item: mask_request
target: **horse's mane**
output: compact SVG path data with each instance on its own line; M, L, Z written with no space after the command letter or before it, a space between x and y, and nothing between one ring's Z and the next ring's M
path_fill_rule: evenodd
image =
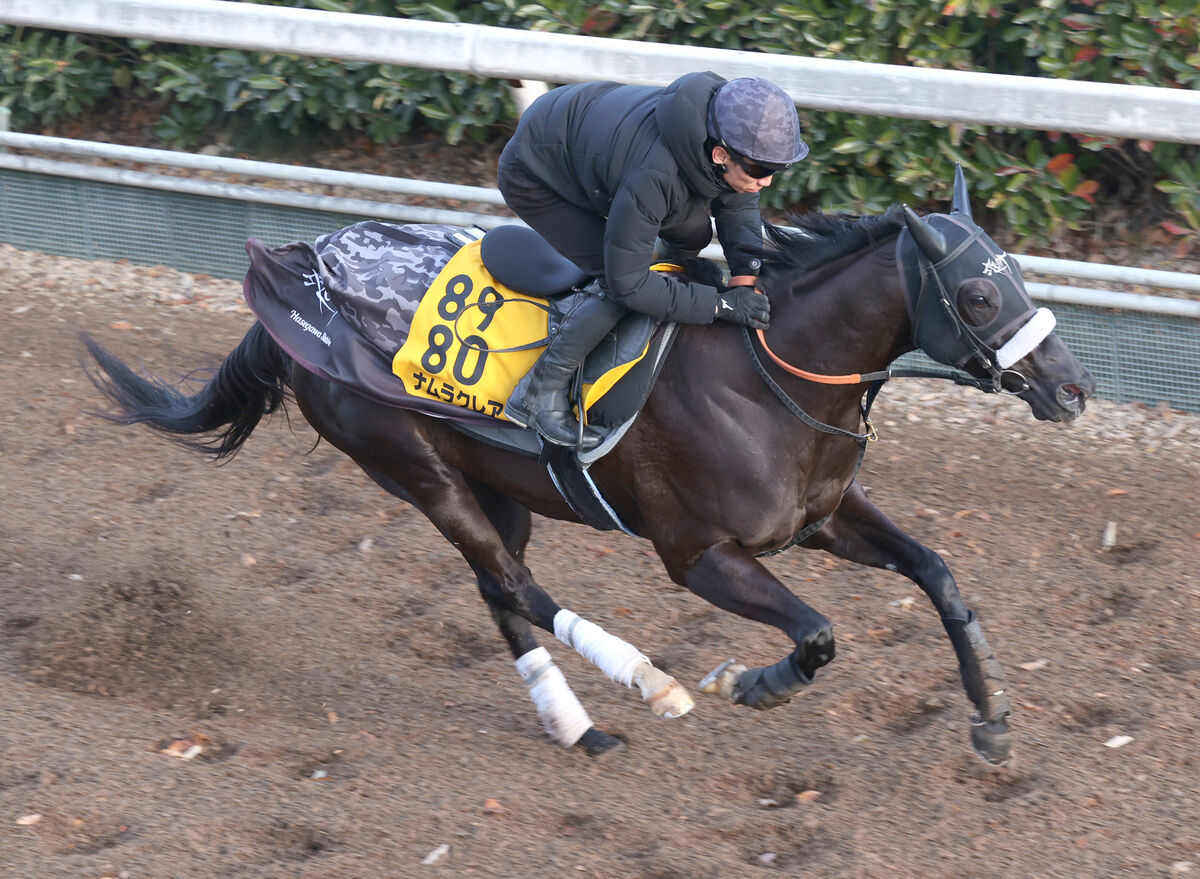
M764 254L764 274L792 273L803 274L893 236L903 228L904 222L901 207L893 206L882 214L861 216L815 212L789 215L788 219L794 228L765 224L768 246Z
M897 234L905 226L900 206L893 206L880 215L825 214L821 212L788 215L791 228L764 223L767 235L767 246L763 254L763 272L778 277L787 273L804 274ZM722 288L724 283L721 265L711 260L692 257L682 260L687 280Z

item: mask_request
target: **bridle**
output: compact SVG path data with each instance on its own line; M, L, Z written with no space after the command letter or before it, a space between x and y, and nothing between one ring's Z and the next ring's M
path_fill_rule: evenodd
M770 348L763 330L756 331L759 343L769 358L789 374L814 383L837 385L853 385L910 377L943 379L991 393L1019 394L1029 389L1027 377L1010 367L1031 351L1054 329L1054 317L1048 309L1037 309L1009 340L998 347L994 346L995 335L984 341L967 322L951 300L943 274L961 258L967 249L985 234L977 227L956 248L935 263L918 246L918 266L921 283L914 302L908 284L904 285L908 311L913 318L910 338L915 348L930 310L924 307L927 291L936 289L939 309L963 349L957 363L975 360L988 374L988 378L978 378L957 370L889 367L876 372L835 375L807 371L788 363ZM902 277L909 268L898 258L897 270ZM912 234L908 227L900 232L901 237Z
M878 433L870 418L872 404L885 383L892 378L914 377L944 379L992 393L1019 393L1029 387L1025 377L1007 367L1029 353L1053 328L1052 316L1048 325L1040 315L1049 311L1041 308L998 350L980 338L962 317L951 301L942 273L964 255L966 249L983 231L977 230L959 247L935 263L919 246L918 265L922 279L916 302L910 301L909 285L903 284L908 312L915 315L910 337L916 348L922 312L920 308L931 277L935 282L941 310L951 322L947 332L953 332L964 345L965 353L957 362L975 358L988 370L989 377L984 380L956 370L888 367L884 370L867 373L835 375L807 371L786 362L771 349L762 329L756 331L759 344L772 362L789 374L814 383L834 385L867 385L859 404L860 416L867 431L859 433L824 423L807 414L770 375L754 347L749 329L742 326L744 342L757 373L788 411L812 429L828 434L852 438L858 446L853 475L843 490L843 495L854 484L864 459L867 445L878 440ZM804 542L821 529L832 516L832 512L805 526L783 546L757 555L773 555ZM1005 386L1005 376L1016 376L1020 381L1020 390ZM898 258L896 267L902 278L907 266ZM902 230L901 235L911 234L910 227Z
M1004 344L995 344L1008 326L997 327L986 340L965 320L951 298L944 274L967 256L967 251L987 239L982 229L976 226L960 243L935 262L918 246L918 268L921 281L914 303L905 283L906 303L913 318L911 337L915 346L920 347L925 322L932 312L926 306L925 299L931 289L936 289L937 309L950 325L961 348L961 354L951 362L958 366L973 360L989 375L990 382L979 382L976 386L989 393L1021 394L1030 388L1029 382L1025 375L1011 367L1037 347L1054 328L1055 322L1052 312L1045 308L1035 309L1021 287L1014 282L1008 296L1024 298L1026 307L1019 316L1020 326ZM988 258L995 272L1008 272L1008 256L1002 252ZM898 261L897 269L903 277L908 268ZM901 231L901 238L914 235L910 227ZM902 252L905 241L897 242L897 252Z

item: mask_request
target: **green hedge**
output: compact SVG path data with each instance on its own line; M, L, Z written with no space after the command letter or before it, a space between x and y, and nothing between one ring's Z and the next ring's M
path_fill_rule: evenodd
M1200 12L1194 0L1042 0L1037 5L969 0L874 0L870 3L818 0L760 6L732 0L675 0L671 3L486 0L407 3L390 0L299 0L283 5L816 57L1195 89L1200 88ZM17 130L39 130L104 101L159 101L164 109L155 132L174 147L191 148L222 134L244 147L261 138L304 138L323 131L357 130L381 144L416 128L432 130L450 142L496 139L511 130L515 113L505 83L470 76L393 67L7 28L0 56L0 104L12 107ZM974 198L1023 241L1045 243L1070 231L1090 229L1103 219L1102 204L1165 221L1163 226L1189 243L1200 237L1200 147L801 110L812 151L807 161L778 179L766 196L767 207L820 207L828 210L875 211L899 201L937 208L946 200L956 160L968 170Z

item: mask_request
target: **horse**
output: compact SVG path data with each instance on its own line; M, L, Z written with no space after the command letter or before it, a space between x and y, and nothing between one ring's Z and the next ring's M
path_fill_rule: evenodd
M955 370L938 374L984 390L1017 395L1040 421L1069 422L1081 415L1096 383L1053 329L1053 315L1031 305L1017 264L973 220L961 167L956 173L951 211L921 216L904 204L869 216L810 214L792 217L793 228L767 225L759 287L771 299L771 329L756 336L732 323L681 327L644 408L613 449L590 467L591 478L630 532L650 541L672 580L718 608L783 631L795 648L773 665L754 669L728 661L701 681L702 690L756 709L776 708L808 685L837 652L832 622L770 574L758 558L795 545L904 575L916 584L935 606L957 658L964 692L971 703L970 745L989 765L1006 765L1012 752L1005 675L943 558L899 529L869 499L855 478L872 431L869 404L886 380L901 374L892 361L917 348ZM695 705L688 691L630 643L556 603L522 563L534 513L580 523L536 458L479 441L441 418L375 402L297 365L258 321L198 391L139 375L85 334L87 374L116 409L97 414L124 425L142 423L218 460L237 453L262 419L293 400L317 434L346 454L385 491L420 510L464 558L526 684L546 732L555 743L596 756L624 746L622 740L595 727L533 629L551 633L623 686L637 689L658 717L680 717Z

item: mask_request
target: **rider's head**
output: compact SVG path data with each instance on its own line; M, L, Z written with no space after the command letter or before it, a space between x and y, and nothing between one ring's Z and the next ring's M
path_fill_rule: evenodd
M800 123L793 101L780 87L759 76L730 80L718 90L709 103L707 114L707 127L713 163L725 166L725 181L739 191L756 191L771 183L771 176L805 157L810 149L800 136Z

